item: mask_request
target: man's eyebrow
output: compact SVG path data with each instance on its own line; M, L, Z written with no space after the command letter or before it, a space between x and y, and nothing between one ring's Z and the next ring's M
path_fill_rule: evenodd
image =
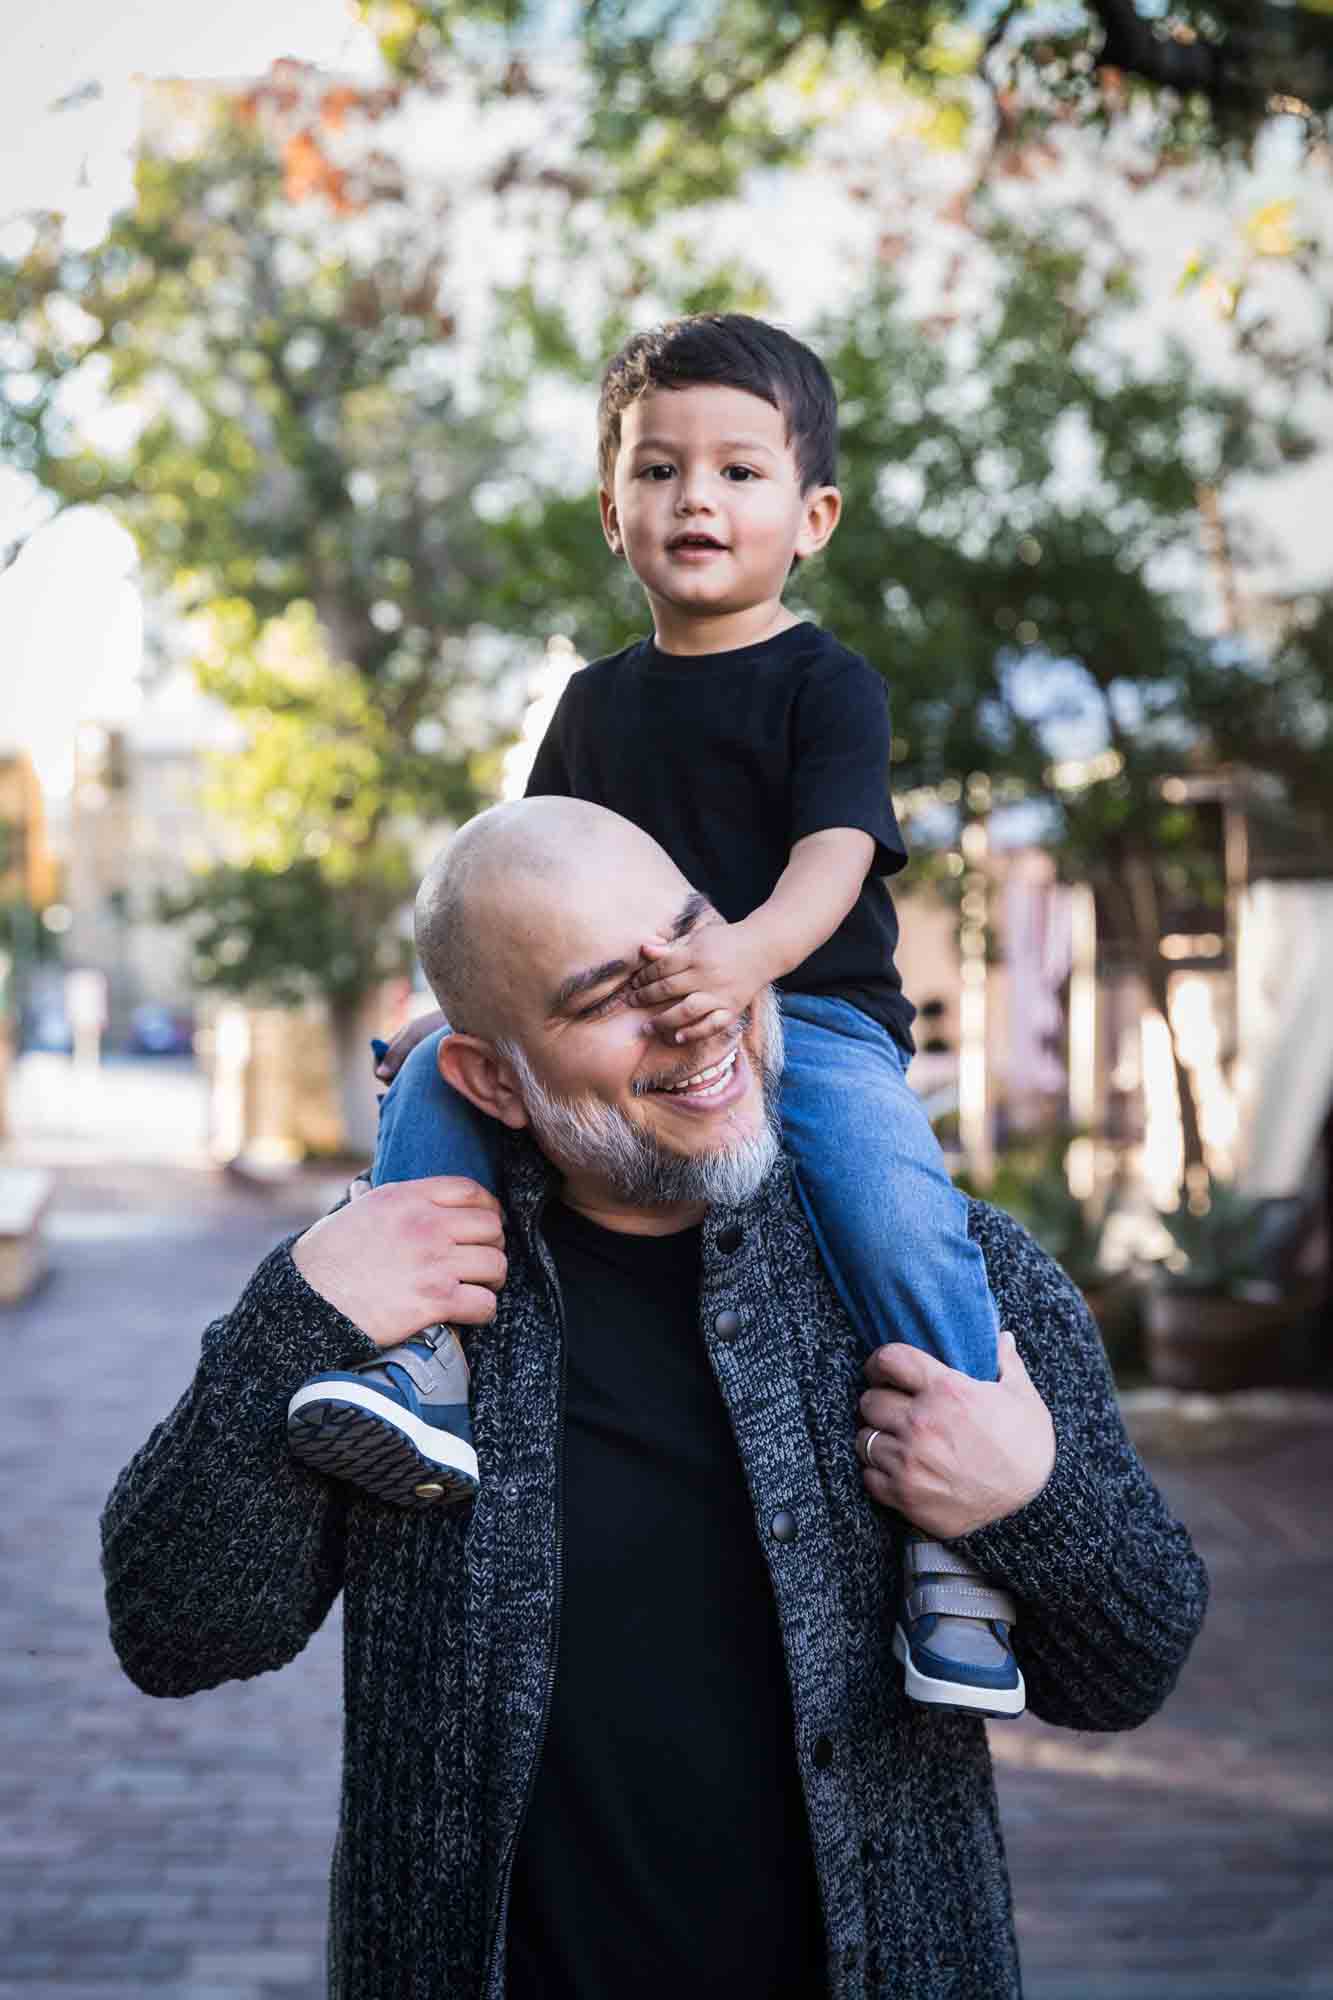
M628 960L614 959L579 971L569 976L557 990L550 1003L549 1017L566 1011L573 1000L590 991L629 974L631 966ZM690 931L704 913L712 908L709 898L700 892L692 891L666 933L672 942L678 941Z
M708 897L700 892L692 891L673 923L668 934L672 942L678 941L690 931L705 912L711 910L712 906Z
M549 1012L553 1015L564 1012L575 998L614 979L627 975L631 969L627 960L617 959L571 974L560 986L553 997Z

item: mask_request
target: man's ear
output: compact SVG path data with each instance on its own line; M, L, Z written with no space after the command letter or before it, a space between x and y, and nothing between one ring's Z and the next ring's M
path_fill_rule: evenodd
M512 1071L490 1042L467 1034L453 1033L442 1038L437 1053L439 1071L444 1080L482 1112L515 1130L526 1128L529 1120Z

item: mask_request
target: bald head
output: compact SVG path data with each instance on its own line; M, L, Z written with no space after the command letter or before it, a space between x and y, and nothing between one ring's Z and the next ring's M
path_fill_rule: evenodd
M684 882L660 846L631 822L590 802L560 797L534 797L492 807L465 825L429 867L416 899L414 940L426 977L454 1028L491 1040L513 1032L515 987L538 958L553 929L563 929L604 900L607 884L672 875Z

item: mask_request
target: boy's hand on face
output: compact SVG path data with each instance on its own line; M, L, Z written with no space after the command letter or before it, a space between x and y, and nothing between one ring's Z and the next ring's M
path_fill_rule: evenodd
M772 975L759 949L743 924L729 924L720 918L699 925L688 937L674 944L658 937L646 940L640 950L645 963L630 981L629 998L634 1005L665 1008L656 1025L667 1038L681 1045L703 1040L733 1025Z

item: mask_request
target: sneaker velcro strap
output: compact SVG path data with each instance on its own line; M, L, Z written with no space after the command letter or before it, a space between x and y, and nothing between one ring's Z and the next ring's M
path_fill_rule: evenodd
M416 1351L410 1343L383 1352L380 1361L373 1365L382 1367L387 1361L407 1373L418 1389L429 1393L439 1386L439 1367L433 1358Z
M942 1574L973 1578L979 1577L981 1572L965 1558L941 1543L923 1540L911 1540L906 1546L907 1561L914 1575Z
M926 1613L999 1620L1013 1625L1017 1618L1016 1603L1009 1593L986 1584L969 1585L941 1582L918 1585L907 1597L907 1614L913 1621Z

